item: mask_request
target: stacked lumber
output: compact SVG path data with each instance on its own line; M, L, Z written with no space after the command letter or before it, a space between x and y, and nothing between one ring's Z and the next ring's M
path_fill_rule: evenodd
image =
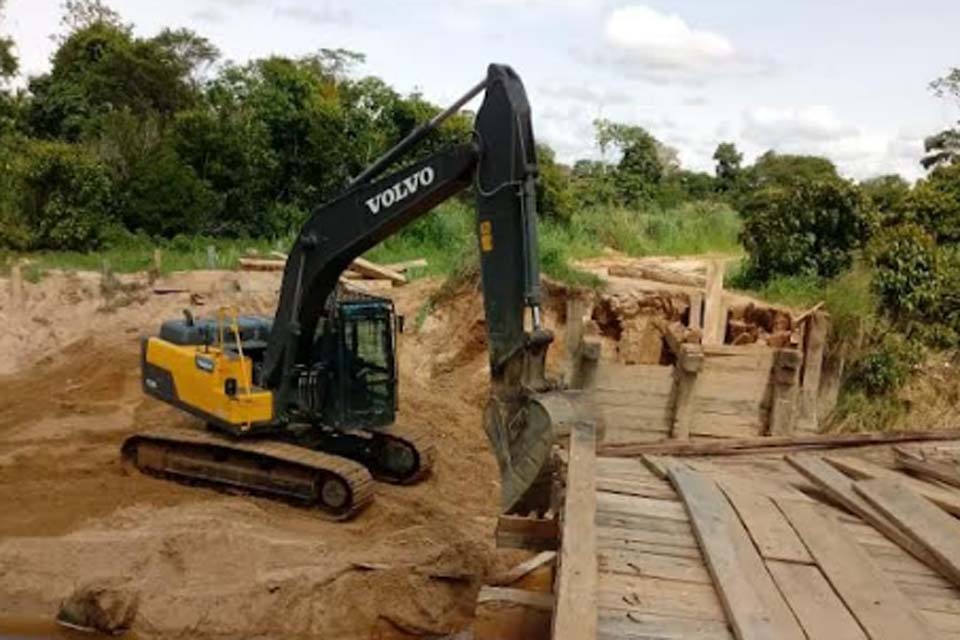
M722 441L701 445L674 443L674 449L614 458L601 454L593 461L595 500L575 503L568 498L560 515L562 523L592 518L598 564L594 599L581 592L578 603L596 602L597 632L577 637L624 638L790 638L829 639L960 638L960 437L954 432L949 440L890 438L897 444L872 444L846 436L816 448L804 437L792 450L785 439L763 449L757 441L735 443L725 452ZM581 562L590 551L570 542L564 527L558 551L561 562ZM571 612L557 594L553 621Z
M353 281L364 281L360 288L368 290L378 290L406 284L407 278L404 273L413 269L425 268L428 264L424 258L386 265L381 265L362 258L356 258L343 273L340 278L341 282L349 284ZM286 255L278 252L272 252L270 258L264 258L253 256L239 258L238 263L241 270L256 271L283 271L286 265Z

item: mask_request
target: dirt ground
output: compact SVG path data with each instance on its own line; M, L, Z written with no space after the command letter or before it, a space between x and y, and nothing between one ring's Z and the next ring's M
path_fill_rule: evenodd
M236 304L246 312L271 312L279 279L277 274L194 272L148 286L134 279L102 289L100 274L49 275L37 284L25 283L17 300L8 281L0 280L0 463L0 629L6 620L51 620L63 599L86 585L108 583L139 603L132 631L140 638L278 637L379 638L450 635L464 629L472 618L474 597L485 576L524 557L519 552L495 551L493 544L499 492L496 467L481 428L481 409L488 388L479 295L465 295L427 316L418 331L414 318L435 283L423 280L393 291L399 312L406 315L408 330L401 340L401 423L429 426L437 440L438 456L433 475L415 487L377 486L376 502L351 523L330 523L307 510L252 497L183 486L124 471L118 460L119 443L138 428L191 421L180 413L140 394L138 357L139 335L155 331L161 318L176 317L197 293L205 304L195 310L212 313L221 304ZM153 294L153 287L187 290L183 293Z

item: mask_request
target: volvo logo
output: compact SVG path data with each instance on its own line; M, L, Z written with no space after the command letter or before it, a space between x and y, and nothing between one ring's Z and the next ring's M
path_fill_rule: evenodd
M435 173L432 167L427 166L397 183L364 202L372 214L377 215L381 209L386 209L415 193L422 187L430 186L435 178Z

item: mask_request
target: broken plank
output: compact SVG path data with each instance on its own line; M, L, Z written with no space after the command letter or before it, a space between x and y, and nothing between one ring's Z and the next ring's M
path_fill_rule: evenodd
M820 458L812 455L787 455L786 461L812 483L829 499L860 518L882 534L889 540L930 567L933 559L921 546L897 527L859 495L854 489L854 481Z
M557 596L553 622L553 639L558 640L575 640L595 637L597 624L597 567L595 519L596 511L595 466L596 432L594 423L578 422L571 426L561 538L561 546L558 559Z
M692 582L704 584L713 584L701 558L670 556L644 550L604 549L598 553L600 571L606 573L617 573L630 576L639 576L686 582Z
M368 278L377 279L385 279L397 284L405 284L407 281L406 277L397 272L372 262L363 258L355 258L348 268Z
M852 539L832 516L820 512L815 504L784 500L776 502L800 536L828 580L872 640L893 640L929 638L930 634L917 610L889 577L874 562L867 552Z
M554 561L556 555L556 551L543 551L507 571L496 576L489 581L489 584L493 586L507 586L511 585L535 570Z
M737 638L741 640L751 640L755 638L803 639L804 635L792 613L780 594L732 507L716 484L703 474L677 466L670 469L670 476L688 511L696 535L731 625Z
M773 578L810 640L866 640L867 637L841 600L833 590L817 566L787 562L772 561L767 563L767 567Z
M856 491L926 550L935 560L935 569L955 584L960 585L960 523L954 518L928 500L918 495L901 485L886 479L876 479L855 483Z
M813 561L802 542L780 511L769 497L755 492L724 486L723 489L747 530L763 558L810 564Z
M827 462L856 479L874 479L881 478L897 482L923 496L954 515L960 515L960 494L956 491L922 481L859 458L844 456L829 456L824 458Z

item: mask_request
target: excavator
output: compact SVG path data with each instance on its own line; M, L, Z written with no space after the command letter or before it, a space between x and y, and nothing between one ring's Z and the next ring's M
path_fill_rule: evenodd
M543 327L538 259L536 185L538 166L529 103L520 77L507 65L491 64L485 78L445 110L417 128L356 177L340 193L312 213L299 232L284 269L278 304L273 319L221 310L216 318L196 319L186 310L183 318L163 321L158 335L142 339L142 385L145 393L203 420L207 429L172 428L134 434L121 445L124 462L146 473L178 481L232 488L313 506L332 519L352 518L373 500L373 480L399 484L415 482L429 472L435 450L428 433L404 433L393 426L397 409L398 372L395 346L402 323L389 299L343 291L337 282L353 260L452 197L473 186L476 199L476 229L492 386L484 415L484 427L500 468L504 512L542 511L548 506L551 450L564 424L586 415L578 394L545 377L545 358L554 336ZM431 132L480 93L485 95L476 116L472 139L410 161L405 156Z

